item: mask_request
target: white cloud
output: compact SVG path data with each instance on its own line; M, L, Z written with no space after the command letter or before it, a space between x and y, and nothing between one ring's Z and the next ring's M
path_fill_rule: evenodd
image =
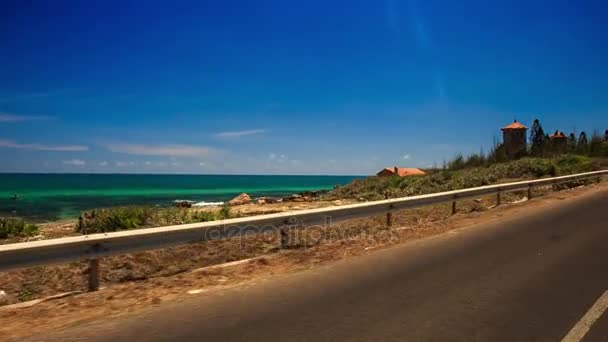
M205 162L201 162L200 161L199 166L206 166L206 163Z
M86 162L84 160L78 159L70 159L72 160L67 160L63 161L63 164L67 165L76 166L82 166L86 165Z
M32 116L18 115L7 113L0 112L0 123L12 123L28 121L41 120L46 120L51 118L47 116Z
M281 154L271 153L268 155L268 159L278 163L282 163L288 160L289 158L285 154Z
M151 145L135 144L113 143L103 145L112 152L135 155L156 156L170 156L174 157L178 156L183 157L208 156L213 150L210 148L205 146L185 145Z
M268 131L264 129L250 129L252 130L232 131L222 132L215 134L215 137L220 138L239 138L245 136L260 134L264 134Z
M103 161L99 163L99 166L107 166L108 164L108 162L107 161Z
M118 167L122 167L133 166L137 164L133 161L116 161L115 164Z
M404 154L406 155L403 155L403 159L406 160L410 159L412 157L408 154Z
M49 151L72 152L77 152L88 151L88 147L79 145L56 145L34 144L23 144L14 142L10 140L0 140L0 147L19 149L24 149L44 151Z
M152 163L149 161L145 161L145 165L148 166L150 166Z

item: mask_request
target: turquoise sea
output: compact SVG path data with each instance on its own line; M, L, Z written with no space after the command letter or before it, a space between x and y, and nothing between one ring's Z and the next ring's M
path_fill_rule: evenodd
M128 205L173 206L175 200L188 200L198 202L211 202L226 201L243 192L256 196L282 196L304 191L314 190L331 189L338 184L347 184L358 176L308 176L242 175L136 175L114 174L0 174L0 216L19 216L35 221L45 221L77 217L81 211L95 208ZM15 194L20 195L19 199L12 199Z

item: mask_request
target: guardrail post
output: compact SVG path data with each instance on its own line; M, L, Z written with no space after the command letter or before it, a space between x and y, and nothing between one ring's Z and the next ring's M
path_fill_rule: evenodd
M288 247L289 243L289 235L285 228L281 228L280 231L280 249L285 249Z
M497 193L496 200L496 204L497 206L501 205L501 193L499 190Z
M393 223L393 214L391 210L395 207L391 204L390 206L389 204L389 210L386 215L386 219L387 227L392 227Z
M456 201L453 201L452 204L452 210L451 215L455 215L457 211L456 206Z
M527 192L527 195L529 201L532 197L532 185L529 185Z
M99 290L99 259L91 259L89 260L88 281L88 291L92 292L95 291Z

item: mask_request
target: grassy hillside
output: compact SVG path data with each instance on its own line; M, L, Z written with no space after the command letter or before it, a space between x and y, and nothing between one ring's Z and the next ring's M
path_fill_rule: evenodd
M526 158L514 161L493 164L485 167L476 167L459 170L444 170L434 172L427 176L402 177L370 177L360 180L356 180L347 185L338 187L328 194L332 198L349 198L370 200L417 195L474 187L521 179L527 179L556 176L595 170L600 168L599 164L587 156L567 155L553 159L535 158Z

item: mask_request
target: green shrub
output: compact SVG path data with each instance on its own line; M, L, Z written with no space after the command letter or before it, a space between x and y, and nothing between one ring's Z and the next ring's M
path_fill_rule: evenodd
M453 170L457 170L465 168L466 166L465 160L462 154L458 153L452 160L448 162L448 169Z
M38 225L30 224L26 223L23 219L17 218L4 218L0 217L0 239L4 239L12 237L22 237L31 236L37 234L39 229Z
M231 215L229 206L225 206L216 211L199 210L195 210L180 208L166 208L138 207L135 206L131 207L118 207L95 210L89 213L83 213L76 227L77 231L83 233L98 233L119 231L147 227L154 227L176 225L211 221L229 218Z
M558 173L562 175L574 173L585 172L591 171L595 169L592 159L588 157L579 155L566 155L555 159L554 163L558 170Z
M229 205L227 204L225 204L221 209L219 212L218 220L219 219L229 219L231 216L231 209Z

